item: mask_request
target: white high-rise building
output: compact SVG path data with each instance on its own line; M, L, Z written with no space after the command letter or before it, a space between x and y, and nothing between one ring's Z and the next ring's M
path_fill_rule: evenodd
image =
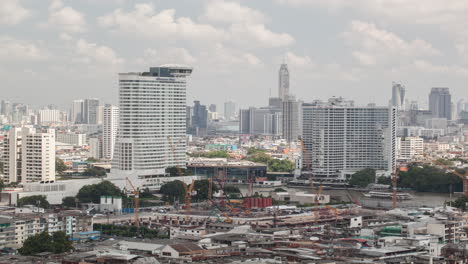
M119 73L119 128L115 145L112 169L110 179L116 184L122 187L125 185L125 178L128 177L137 187L159 188L158 177L164 177L166 167L178 166L182 167L186 166L186 77L191 74L192 68L179 65L165 65L158 67L151 67L149 72L131 73Z
M99 118L99 99L94 98L92 99L85 99L84 102L84 108L83 115L84 123L87 124L98 124Z
M393 107L379 107L372 105L364 107L357 107L351 102L344 101L340 98L331 98L328 103L316 102L309 104L303 104L303 138L306 152L303 165L306 169L310 168L313 177L318 180L340 182L347 180L352 174L362 169L371 168L376 170L379 175L389 175L394 171L396 162L396 128L397 110Z
M72 104L70 112L70 118L71 124L78 124L83 123L84 101L85 100L74 100L72 103Z
M236 109L237 107L235 102L229 101L224 103L224 116L225 120L232 120L236 118Z
M403 110L404 109L405 99L406 90L404 86L401 84L393 82L392 87L392 94L391 105L395 107L399 110Z
M288 99L289 93L289 78L290 80L289 71L287 66L288 65L284 63L282 64L281 64L279 72L279 80L278 93L278 97L283 100L283 101Z
M116 140L118 128L119 113L119 109L117 106L109 105L105 105L103 109L103 157L106 159L111 159L113 158L115 142Z
M61 121L67 121L61 119L64 117L61 111L56 109L42 109L38 111L38 114L39 124L43 125L50 124L58 124L63 122Z
M3 155L4 171L4 183L10 183L14 182L25 183L40 181L55 181L55 132L52 128L42 132L37 132L34 128L26 127L22 128L11 128L4 141Z

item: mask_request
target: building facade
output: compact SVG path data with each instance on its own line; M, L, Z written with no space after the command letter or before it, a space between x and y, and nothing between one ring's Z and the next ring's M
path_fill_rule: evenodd
M373 168L381 174L389 175L395 169L396 155L396 123L397 115L395 107L379 107L373 106L357 107L351 102L345 101L341 98L331 98L328 103L318 102L303 105L303 139L306 153L303 157L303 168L311 168L310 172L317 181L334 181L338 182L347 180L353 173L366 168Z
M119 118L119 109L117 106L109 105L105 105L103 111L103 133L102 137L103 147L103 158L111 160L113 158L114 150L115 143L117 135Z
M422 156L422 155L424 151L424 141L422 138L418 137L399 137L397 140L398 156L398 160L409 161L413 159L418 156Z
M289 77L290 79L289 71L287 65L288 64L282 63L284 64L281 64L278 75L279 75L278 95L278 97L284 101L284 100L288 99L289 93Z
M100 103L98 99L92 98L94 99L85 99L84 101L83 120L85 124L98 124L99 118L99 105Z
M281 109L273 107L264 107L258 108L252 107L248 109L241 109L239 116L239 132L242 134L261 135L265 135L282 136L282 116Z
M191 74L193 68L177 65L167 65L158 67L151 67L149 72L133 73L119 73L119 127L115 145L112 169L110 179L123 188L127 177L137 186L142 186L153 177L164 175L166 168L176 166L185 167L186 143L186 77Z
M405 97L406 90L404 86L401 84L393 82L392 87L392 92L391 105L399 110L403 110L404 109Z
M236 109L237 107L235 103L231 101L229 101L224 103L224 116L225 120L234 120L236 117Z
M296 141L302 134L301 130L302 126L301 124L302 120L301 109L302 111L302 102L295 100L295 97L288 96L288 99L283 100L282 107L282 124L283 138L288 142Z
M445 118L448 120L452 120L452 110L451 95L449 89L450 88L432 88L430 93L429 96L429 109L432 113L434 117Z

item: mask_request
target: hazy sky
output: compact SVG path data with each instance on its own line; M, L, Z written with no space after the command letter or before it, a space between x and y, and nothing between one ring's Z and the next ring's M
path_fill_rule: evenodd
M386 104L391 96L391 81L402 82L407 88L408 98L426 105L430 87L449 87L455 100L468 97L467 81L468 75L468 2L459 0L249 0L238 1L218 0L61 0L0 0L0 98L37 105L54 104L67 107L73 99L96 97L105 102L117 103L117 72L144 71L149 67L167 63L189 64L195 68L188 85L188 100L200 99L204 104L216 103L220 108L223 101L232 100L242 105L265 105L270 92L277 96L277 73L283 58L289 64L291 79L291 92L306 101L340 95L362 104L370 102Z

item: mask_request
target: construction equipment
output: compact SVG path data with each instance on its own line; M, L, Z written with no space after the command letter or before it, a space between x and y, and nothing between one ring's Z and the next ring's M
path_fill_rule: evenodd
M190 216L191 204L191 197L195 183L193 179L189 187L185 184L182 186L184 186L185 194L185 204L186 220L188 221Z
M314 198L314 224L317 225L320 217L320 213L318 209L319 199L323 189L323 185L320 185L320 186L317 192L315 197Z
M133 190L132 192L134 196L134 210L135 222L135 226L138 227L140 226L139 219L139 189L134 187L133 183L132 183L128 177L126 177L126 180L129 184Z
M397 192L398 192L397 188L398 180L398 176L400 171L398 167L395 170L395 171L392 176L393 189L392 200L392 206L394 210L397 206Z

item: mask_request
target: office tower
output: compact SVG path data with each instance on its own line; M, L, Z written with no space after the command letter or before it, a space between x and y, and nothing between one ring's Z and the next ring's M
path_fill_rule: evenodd
M209 108L210 113L211 111L212 113L217 112L217 108L215 104L210 104L208 110Z
M1 102L0 114L3 115L8 116L10 114L11 110L11 103L9 101L3 100Z
M283 63L284 64L281 64L279 71L279 80L278 93L278 97L283 100L287 99L287 98L289 95L289 78L290 78L288 69L287 64Z
M449 88L432 88L430 93L429 96L429 109L432 113L434 117L445 118L448 120L452 120L451 103L451 97L450 93Z
M118 127L119 113L119 107L108 104L104 106L103 111L103 156L106 159L113 159L115 141L116 139Z
M465 103L464 99L460 99L459 101L458 99L457 106L457 115L466 110L465 107Z
M280 98L276 97L270 97L269 100L269 107L273 107L282 108L282 100Z
M84 123L87 124L98 124L99 106L99 100L97 99L85 99L84 102L84 107L83 115Z
M422 155L424 150L424 141L422 138L418 137L399 137L397 138L398 160L409 161L413 159L414 157Z
M56 140L54 141L58 142L81 147L87 144L87 138L86 134L75 133L67 132L59 132L57 133L56 134Z
M306 154L303 158L303 164L305 168L311 168L311 172L315 179L319 180L339 182L344 181L357 171L367 168L375 169L379 173L388 175L395 169L396 153L396 128L397 110L393 107L377 107L372 105L365 107L357 107L341 98L331 98L328 103L318 102L303 105L303 133L302 137L304 141Z
M42 125L58 124L62 122L63 115L61 111L56 109L42 109L38 111L38 123Z
M103 158L103 151L102 136L97 136L99 137L94 137L88 138L89 150L88 157L94 158L95 159L99 159Z
M405 91L406 93L405 87L401 84L394 82L392 84L392 94L391 105L395 107L399 110L403 110L404 109L405 95Z
M98 107L97 122L98 125L102 125L103 124L104 116L104 107L103 105L99 105Z
M192 132L192 128L193 124L192 120L193 114L193 107L191 106L186 106L186 122L187 134L191 134Z
M74 100L72 103L72 105L70 111L70 120L72 124L79 124L83 123L84 104L84 100Z
M281 124L282 116L281 109L277 108L269 107L263 107L259 108L251 107L248 109L241 109L239 115L239 132L242 134L263 135L282 136L282 122Z
M201 106L200 101L194 101L193 111L192 122L191 134L197 136L206 136L207 134L208 122L208 111L206 105L202 105Z
M301 134L301 120L302 122L301 113L301 102L295 100L295 98L291 96L287 96L283 101L282 106L282 124L283 138L288 142L292 142L297 140Z
M236 109L237 107L235 103L231 101L229 101L224 103L224 116L225 120L234 120L236 117Z
M55 133L53 129L49 129L44 131L36 131L34 128L24 127L22 128L11 128L8 132L4 141L3 151L4 177L4 183L10 183L14 182L23 183L42 181L55 181Z
M193 68L177 65L166 65L158 67L151 67L149 72L133 73L119 73L119 127L115 145L112 169L110 179L121 187L125 187L125 178L127 177L138 187L144 186L155 190L160 187L153 178L164 176L166 168L175 166L184 167L186 163L186 77L191 74Z

